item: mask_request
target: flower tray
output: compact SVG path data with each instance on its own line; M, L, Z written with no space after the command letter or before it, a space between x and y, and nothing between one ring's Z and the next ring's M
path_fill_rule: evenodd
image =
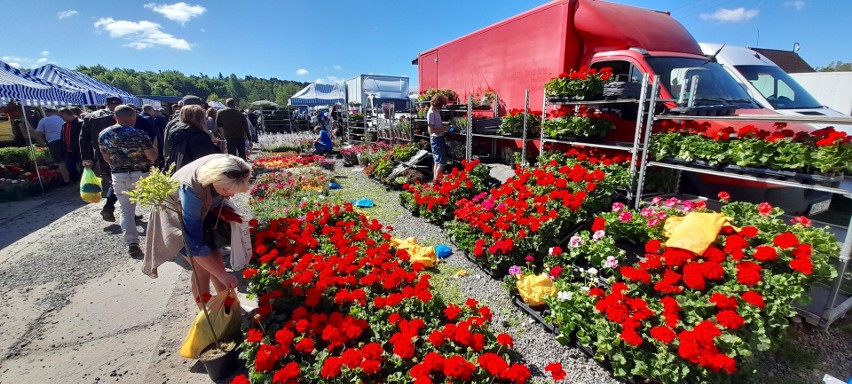
M761 168L747 167L743 167L735 165L727 165L724 169L725 171L740 174L745 174L757 176L761 177L766 176L766 169Z
M700 168L715 170L720 170L724 169L724 165L719 164L713 165L708 162L701 160L693 160L690 165Z
M805 183L810 184L829 185L841 182L844 178L844 175L840 174L807 173L797 173L796 177L801 180Z
M519 309L541 325L544 330L553 334L558 334L559 330L556 325L546 320L546 317L550 315L550 311L546 306L542 306L542 308L534 308L525 303L519 295L515 294L512 299L512 303Z
M797 173L792 171L779 170L773 169L766 169L764 173L765 176L771 178L783 180L797 180Z
M495 280L500 281L507 275L507 272L501 272L498 270L493 270L487 269L480 265L476 258L467 252L462 251L465 257L484 273L490 277Z

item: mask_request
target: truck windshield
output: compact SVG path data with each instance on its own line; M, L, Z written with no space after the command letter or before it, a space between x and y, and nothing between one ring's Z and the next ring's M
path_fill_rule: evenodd
M697 77L698 81L694 99L696 105L708 105L722 103L726 105L733 105L740 109L758 108L745 89L732 78L718 63L696 58L672 57L648 57L647 61L655 73L660 76L660 82L675 99L688 100L688 93L691 88L691 80Z
M780 68L776 66L765 65L741 65L735 67L766 99L775 109L813 109L823 107L820 103L785 72Z

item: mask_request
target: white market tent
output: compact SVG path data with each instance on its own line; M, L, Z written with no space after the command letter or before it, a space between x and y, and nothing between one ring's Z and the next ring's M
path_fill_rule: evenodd
M37 78L68 88L79 90L85 93L87 97L85 105L104 105L107 97L114 96L120 97L124 103L132 104L138 107L143 104L142 99L128 92L124 91L95 79L87 75L52 64L48 64L30 71L29 74Z
M250 105L255 106L262 106L266 105L274 107L278 107L278 104L272 101L263 99L265 100L262 100L251 102Z
M344 104L346 95L345 86L342 84L330 84L312 83L298 92L289 99L288 105L295 106L314 106L323 105Z

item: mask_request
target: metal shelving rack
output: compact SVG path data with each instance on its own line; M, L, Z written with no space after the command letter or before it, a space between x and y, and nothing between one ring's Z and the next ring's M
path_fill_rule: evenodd
M811 184L805 184L793 181L761 177L657 161L647 161L650 143L652 125L654 121L671 120L688 120L789 122L826 124L852 124L852 118L844 117L814 116L698 116L655 114L653 110L649 110L644 135L639 152L641 152L641 164L638 174L637 191L641 191L644 186L647 167L652 166L672 169L682 172L691 172L729 178L826 192L852 198L852 191L840 188ZM827 330L832 323L846 314L852 307L852 292L841 292L845 273L848 267L852 245L852 217L848 226L838 233L844 238L841 244L841 252L835 265L837 276L830 286L823 283L815 283L808 294L813 300L811 304L805 307L796 306L797 311L809 323ZM657 94L658 76L655 76L650 100L652 106ZM642 199L636 199L635 208L639 208Z
M629 185L627 189L627 196L628 200L634 199L634 187L637 176L637 155L642 149L640 145L643 129L643 122L645 123L644 130L650 132L653 122L652 117L654 106L663 100L657 100L658 77L654 77L649 94L648 89L649 78L648 74L644 74L642 79L640 97L636 99L597 100L589 101L555 102L549 102L546 93L543 98L542 118L542 127L539 140L543 149L547 142L576 146L625 151L631 154L629 169ZM638 108L633 143L613 142L598 143L564 140L546 137L543 127L546 119L548 106L567 105L576 107L594 105L601 106L617 104L637 104ZM636 195L641 195L641 184L636 190ZM637 204L641 200L636 198Z

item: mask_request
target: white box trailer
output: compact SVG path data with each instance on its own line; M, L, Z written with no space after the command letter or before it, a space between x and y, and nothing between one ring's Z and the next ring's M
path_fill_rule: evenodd
M346 100L350 110L355 109L361 113L372 112L375 108L380 108L382 103L390 102L394 104L396 112L401 112L410 108L409 89L409 78L398 76L372 75L363 74L345 81L346 91Z
M830 108L840 112L846 115L852 115L852 72L815 72L813 73L794 73L788 74L793 78L818 100L821 103Z

